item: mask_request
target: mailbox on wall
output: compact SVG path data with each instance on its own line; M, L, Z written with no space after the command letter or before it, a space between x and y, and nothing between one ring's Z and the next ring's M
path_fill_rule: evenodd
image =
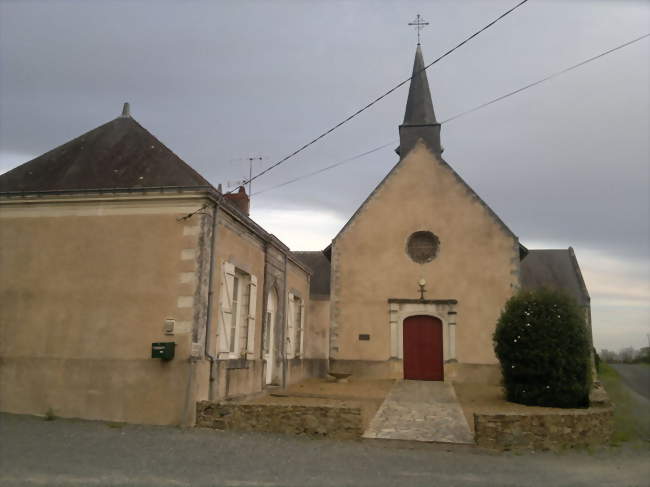
M170 360L174 358L175 348L175 342L159 342L155 343L152 343L151 356L153 358L160 358L165 361Z

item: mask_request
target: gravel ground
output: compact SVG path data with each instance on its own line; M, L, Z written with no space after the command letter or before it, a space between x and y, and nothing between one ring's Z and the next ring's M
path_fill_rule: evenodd
M647 399L650 399L650 366L646 364L610 364L610 366L616 370L620 374L627 386L643 396Z
M57 419L51 422L35 417L0 414L0 486L116 486L127 485L150 486L369 486L428 486L432 485L459 486L647 486L650 473L647 449L610 448L589 452L542 453L517 455L492 453L469 447L445 447L438 445L319 440L271 434L224 432L203 429L126 425L90 421Z

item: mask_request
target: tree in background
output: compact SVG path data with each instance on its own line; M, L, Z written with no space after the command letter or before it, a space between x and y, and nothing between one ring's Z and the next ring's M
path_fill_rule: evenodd
M591 383L591 347L583 311L571 296L557 290L541 289L533 291L522 291L508 301L498 321L494 337L495 352L500 362L506 396L509 401L530 405L571 408L588 406Z
M650 363L650 347L645 347L641 348L637 356L637 357L636 361L639 362Z
M614 363L618 361L619 361L617 352L606 349L601 349L600 356L602 361L609 363Z
M637 351L632 347L627 347L622 349L621 349L619 353L619 360L622 362L627 363L631 363L635 360L637 353Z
M618 352L605 349L601 349L600 356L601 360L608 363L650 363L650 347L643 347L638 350L632 347L627 347L622 349Z

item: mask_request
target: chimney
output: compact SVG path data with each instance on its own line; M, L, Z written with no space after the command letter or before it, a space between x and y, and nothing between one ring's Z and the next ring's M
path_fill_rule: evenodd
M127 102L126 101L123 105L123 107L121 117L130 117L130 104Z
M250 208L250 201L249 197L246 193L244 186L240 186L237 193L224 194L224 198L237 208L241 212L248 216Z

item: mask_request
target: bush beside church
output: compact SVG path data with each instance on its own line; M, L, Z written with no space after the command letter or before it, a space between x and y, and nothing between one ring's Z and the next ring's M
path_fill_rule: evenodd
M591 384L591 371L590 342L583 312L573 298L557 290L542 289L520 292L508 301L498 321L494 337L495 351L501 365L504 386L507 400L525 405L570 408L589 406L589 392Z

